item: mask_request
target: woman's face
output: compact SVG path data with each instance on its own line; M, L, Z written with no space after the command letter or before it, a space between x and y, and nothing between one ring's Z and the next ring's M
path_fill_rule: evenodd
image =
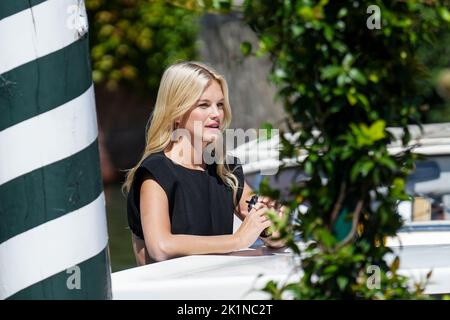
M224 116L224 96L220 84L216 81L212 81L207 87L200 98L186 116L181 126L189 131L190 136L201 141L203 146L204 146L212 142L221 134L220 127L223 122Z

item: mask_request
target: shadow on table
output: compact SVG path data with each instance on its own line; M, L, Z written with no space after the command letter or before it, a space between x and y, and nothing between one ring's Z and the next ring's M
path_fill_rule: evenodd
M253 248L238 251L229 253L222 254L220 255L235 256L267 256L283 254L291 254L287 247L279 248L278 249L270 248L265 246L261 246L251 249Z

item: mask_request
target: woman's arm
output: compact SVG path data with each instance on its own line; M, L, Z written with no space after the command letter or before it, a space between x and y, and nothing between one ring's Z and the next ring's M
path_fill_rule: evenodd
M142 184L140 192L140 201L141 221L145 240L145 244L150 256L159 261L181 256L196 254L221 253L226 253L249 247L256 240L258 235L266 228L270 225L270 221L264 216L267 209L260 205L255 212L256 214L243 222L237 232L231 235L209 236L201 236L174 234L171 233L171 226L169 216L169 208L167 196L161 186L153 179L147 177Z
M243 221L248 214L248 204L246 201L250 199L255 193L249 185L244 180L244 186L242 195L240 200L236 208L235 214L239 217L239 219Z

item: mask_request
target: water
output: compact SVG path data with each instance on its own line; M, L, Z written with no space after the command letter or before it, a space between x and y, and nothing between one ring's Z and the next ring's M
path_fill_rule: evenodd
M132 248L130 232L127 221L126 208L126 200L121 192L119 183L118 184L110 185L105 188L106 207L109 239L109 246L112 272L114 272L130 268L137 266L136 265Z

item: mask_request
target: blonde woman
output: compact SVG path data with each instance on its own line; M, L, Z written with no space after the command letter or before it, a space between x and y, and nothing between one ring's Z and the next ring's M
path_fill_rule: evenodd
M231 119L231 109L229 104L227 84L223 77L211 68L198 62L181 62L173 65L166 69L162 77L154 110L152 114L146 136L146 146L141 160L128 173L123 187L127 194L127 209L129 226L132 232L133 249L138 265L142 265L181 256L196 254L226 253L246 248L252 245L264 229L272 225L265 214L270 207L274 207L274 203L264 197L248 214L246 201L254 193L245 182L242 167L233 160L228 162L223 157L214 163L206 163L204 157L206 148L216 145L225 129L229 126ZM233 212L243 221L239 228L233 235ZM264 238L266 244L278 247L283 245ZM180 131L186 133L174 137L174 133ZM215 157L224 153L216 150Z

